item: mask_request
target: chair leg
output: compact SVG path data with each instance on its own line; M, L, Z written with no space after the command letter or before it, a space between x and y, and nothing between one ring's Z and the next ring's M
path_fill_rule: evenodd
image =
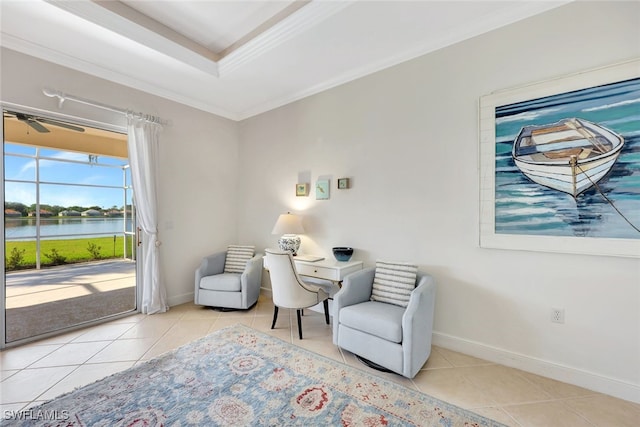
M278 314L278 307L276 306L274 306L274 312L273 319L271 327L271 329L274 329L276 322Z
M328 325L330 324L329 315L328 301L326 298L323 302L324 311L326 323Z
M298 329L299 333L299 337L302 341L302 335L301 316L301 311L299 308L297 311L296 309L297 317Z

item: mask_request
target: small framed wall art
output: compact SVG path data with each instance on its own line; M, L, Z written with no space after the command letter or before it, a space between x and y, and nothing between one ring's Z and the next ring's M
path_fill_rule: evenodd
M296 184L296 196L308 196L309 190L309 184L307 183L298 183L300 184Z
M322 200L329 199L329 180L318 180L316 183L316 199L318 200Z
M338 178L338 183L337 188L340 189L346 189L350 188L350 182L349 178L340 178L339 180Z

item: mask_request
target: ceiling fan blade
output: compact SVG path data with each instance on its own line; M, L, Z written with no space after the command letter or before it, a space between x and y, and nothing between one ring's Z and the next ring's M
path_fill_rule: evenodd
M48 133L49 131L48 129L39 123L31 116L24 114L20 113L16 113L16 118L21 121L25 122L26 124L30 126L37 131L43 133Z
M40 118L36 119L40 122L45 123L51 125L60 127L79 132L84 132L85 130L84 128L66 123L48 119L42 118Z
M24 121L30 126L37 131L41 133L46 133L51 132L47 128L33 119L31 119L31 118Z

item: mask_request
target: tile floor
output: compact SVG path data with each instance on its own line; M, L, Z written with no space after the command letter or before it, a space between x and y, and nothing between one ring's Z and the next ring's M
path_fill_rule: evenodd
M269 298L262 295L257 305L250 310L223 313L190 304L173 307L169 312L152 316L136 315L0 352L0 406L3 413L24 409L129 367L231 324L241 323L344 363L367 370L352 354L338 349L332 344L331 329L325 324L323 314L307 310L303 319L304 340L300 341L297 336L295 313L281 309L276 329L270 330L273 306ZM376 373L399 383L512 426L603 426L619 427L640 425L640 405L482 360L435 346L429 361L413 380L390 374Z

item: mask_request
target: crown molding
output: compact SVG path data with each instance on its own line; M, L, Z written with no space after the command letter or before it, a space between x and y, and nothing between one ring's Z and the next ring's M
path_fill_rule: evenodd
M169 90L161 86L124 74L120 71L115 71L53 49L0 32L0 46L46 61L100 78L172 101L235 121L240 120L239 115L231 111L224 109L215 106Z
M98 2L87 0L68 1L64 0L44 0L45 2L130 40L195 68L208 74L218 77L218 64L214 59L215 54L172 30L119 2Z
M217 54L190 40L150 18L119 2L112 2L85 0L72 1L60 0L44 0L45 2L120 35L126 38L191 66L208 74L218 77L231 74L234 70L298 35L320 22L354 3L354 1L311 1L298 9L277 23L218 60Z
M240 121L322 92L419 57L457 43L496 29L575 1L576 0L558 0L548 2L524 3L507 12L479 17L476 21L476 25L470 26L465 26L462 30L443 35L439 38L429 40L417 46L398 53L379 61L374 61L356 69L351 70L336 77L316 85L280 98L253 107L237 113Z
M550 2L523 2L501 13L478 17L472 26L467 25L435 39L425 40L421 43L384 59L365 62L359 67L276 99L239 109L222 109L212 101L181 94L179 89L169 90L158 84L150 83L142 77L136 77L126 74L126 69L116 69L69 55L63 49L57 50L3 33L0 42L3 46L114 82L235 121L240 121L363 77L461 41L563 5L574 0L558 0ZM89 21L162 54L202 71L203 66L208 70L207 75L217 79L232 76L234 71L298 35L331 16L348 7L358 3L357 1L312 1L288 16L281 21L230 53L216 63L184 47L89 0L74 1L46 0L46 2L67 11L76 16ZM194 65L192 58L208 62ZM208 68L211 64L216 65L217 74ZM143 44L138 36L147 38L148 44Z
M220 77L230 74L236 69L273 49L279 45L308 30L315 25L355 3L354 1L311 1L275 25L258 35L224 57L218 63Z

